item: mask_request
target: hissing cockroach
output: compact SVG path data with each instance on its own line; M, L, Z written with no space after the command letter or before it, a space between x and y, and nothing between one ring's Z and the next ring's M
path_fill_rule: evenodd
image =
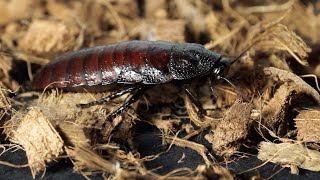
M197 78L208 77L212 80L217 79L224 78L230 66L230 61L219 54L206 49L202 45L191 43L178 44L169 42L155 41L129 41L109 45L101 46L85 49L60 56L50 63L44 66L36 76L32 84L33 89L55 88L82 87L95 87L99 85L106 86L113 84L125 84L125 88L116 93L99 100L86 104L79 105L84 107L107 102L120 96L127 93L131 93L133 95L125 101L123 105L109 115L109 119L119 114L131 104L148 88L158 84L163 84L173 81L178 81L183 83L187 83L191 80ZM187 92L198 107L201 106L188 89Z

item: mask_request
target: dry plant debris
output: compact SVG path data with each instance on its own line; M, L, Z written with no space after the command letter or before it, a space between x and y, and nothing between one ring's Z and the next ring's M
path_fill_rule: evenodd
M133 172L131 172L121 168L116 162L114 163L104 159L98 154L90 149L79 146L75 146L77 147L70 149L66 149L67 153L74 161L75 170L80 171L85 177L93 174L91 173L98 170L99 170L106 173L110 173L113 174L113 178L118 179L129 179L133 178L135 179L142 178L143 176Z
M19 87L18 83L14 80L11 77L9 73L12 67L12 61L13 61L11 57L3 54L0 54L0 87L12 90L13 91L17 90Z
M200 144L190 141L182 139L175 137L166 136L166 141L169 143L174 144L181 147L187 147L196 151L202 156L207 166L210 167L211 163L207 156L208 152L207 148L204 145Z
M273 162L279 164L286 167L297 166L301 168L310 170L315 171L320 171L320 153L319 151L311 150L301 144L289 143L283 143L277 144L269 142L261 142L259 146L260 147L259 151L258 158L264 161Z
M1 25L5 25L14 21L17 20L27 19L33 17L39 17L43 13L43 9L39 8L40 2L36 0L15 0L11 1L1 1L0 4L0 23Z
M11 101L9 97L8 96L8 91L5 90L7 89L3 89L0 84L0 127L4 127L3 126L8 118L9 120L8 114L9 116L13 108L12 107ZM3 130L1 128L0 132L2 133Z
M33 177L45 169L48 161L67 156L74 164L74 169L87 177L99 173L106 177L118 179L143 178L181 178L208 179L217 176L224 180L234 178L230 171L216 164L215 155L230 156L242 150L242 145L249 141L257 147L261 139L276 138L284 142L285 138L291 138L281 144L262 143L259 159L265 148L275 148L267 151L268 156L261 159L279 164L290 164L293 170L295 166L319 171L318 167L313 156L317 156L319 139L319 112L320 96L318 91L313 88L315 83L306 76L299 75L313 74L318 81L320 77L319 51L320 37L319 32L320 24L319 13L320 1L304 3L296 0L278 1L265 0L260 2L191 0L157 1L125 0L112 1L98 0L82 0L72 1L50 0L40 2L33 0L0 1L0 124L4 133L12 143L20 144L26 152ZM49 62L62 53L90 47L135 39L144 40L162 40L181 43L188 42L195 42L232 59L252 45L242 58L232 64L226 77L251 101L247 103L239 101L240 96L229 84L222 82L214 82L212 92L207 80L190 82L190 86L206 110L206 115L199 115L196 107L180 88L171 84L157 86L149 91L125 113L110 121L105 120L108 114L122 104L126 96L110 103L81 109L75 105L90 102L105 96L111 92L93 93L87 89L77 93L57 90L48 90L44 92L34 92L28 88L33 75L43 65ZM196 169L180 168L161 175L143 166L145 162L160 158L159 154L143 157L135 146L136 126L141 123L151 125L159 129L165 151L170 151L175 146L191 149L203 157L205 166L199 165ZM213 151L209 152L209 147L194 141L203 136L211 144ZM288 147L295 156L277 159ZM298 144L297 140L308 143L315 150L307 150L304 144ZM181 164L189 159L186 154L181 160ZM288 136L291 131L297 131L297 135ZM128 150L124 150L120 148L127 145ZM298 153L307 155L299 158ZM217 95L216 99L212 98L212 94ZM146 144L142 144L143 148L148 148Z
M300 110L298 116L294 118L297 130L298 130L297 135L297 139L303 142L312 142L319 143L320 141L320 111L319 107L309 107L308 109L304 109Z
M155 41L156 40L169 41L183 43L181 42L185 42L185 38L184 34L185 30L185 21L181 20L172 20L161 19L157 20L148 20L141 25L140 29L140 33L141 40ZM167 29L164 32L163 29Z
M40 172L46 169L46 163L52 161L64 152L63 147L64 143L56 130L52 125L48 118L47 118L37 109L34 108L28 111L28 112L18 126L12 133L12 141L16 143L21 145L26 152L28 159L29 166L31 170L33 178Z
M288 116L288 111L292 104L294 100L295 100L301 95L305 94L311 96L319 104L320 96L318 92L308 84L301 79L301 78L294 74L290 72L271 67L264 69L264 73L269 76L270 76L278 82L280 81L284 83L279 87L270 101L263 107L262 112L262 124L268 129L272 130L276 135L281 136L285 135L287 132L288 125L287 127L288 122L286 119Z
M312 87L304 81L298 76L290 72L288 72L284 70L276 69L278 68L268 67L270 68L265 68L264 71L265 74L272 77L276 80L284 82L287 84L289 90L294 89L297 93L298 94L305 94L312 97L318 105L319 103L320 105L320 94Z
M60 133L63 138L66 145L75 147L77 146L82 147L90 147L90 140L85 133L84 129L81 127L71 122L62 122L58 124L58 129L59 135Z
M240 149L240 148L246 139L250 131L252 123L251 114L252 108L253 110L253 105L249 103L244 103L239 100L234 103L234 105L229 108L223 120L218 123L216 129L205 136L205 137L212 145L213 150L220 155L226 156L230 156Z
M199 165L196 170L202 174L208 179L215 179L213 178L224 180L234 180L235 178L229 170L220 166L213 166L207 169L205 165Z
M30 25L27 32L24 37L23 36L19 42L19 48L26 52L40 55L43 54L55 54L71 50L76 46L76 39L79 32L79 28L74 24L67 24L63 22L48 20L34 20Z
M258 51L266 52L272 50L279 50L284 51L288 53L294 57L297 61L303 65L307 65L307 61L304 59L307 57L307 53L311 53L311 49L307 46L303 40L292 31L289 30L285 25L281 24L275 24L275 21L270 23L262 23L251 29L253 31L249 33L248 42L259 42L253 47Z
M315 102L320 103L320 96L318 92L308 84L296 75L290 72L271 67L267 68L264 68L264 72L267 76L271 76L276 82L283 82L278 89L277 89L272 98L262 109L261 115L262 117L262 123L266 129L270 130L278 136L284 136L288 131L288 123L287 119L289 114L288 112L292 105L300 96L307 95L313 98Z

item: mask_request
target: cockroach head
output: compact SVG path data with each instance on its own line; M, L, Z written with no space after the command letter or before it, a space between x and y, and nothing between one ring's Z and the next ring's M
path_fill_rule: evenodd
M182 46L180 46L181 50L177 50L172 52L172 59L169 64L169 69L174 79L179 80L183 80L187 79L203 77L209 75L213 76L217 78L221 76L225 76L228 71L230 65L230 61L226 58L223 58L220 54L213 52L198 44L186 43Z
M220 79L221 77L225 77L227 74L229 70L230 64L230 60L227 58L221 56L217 61L218 61L215 66L214 65L211 71L211 78L216 79Z
M196 78L208 75L211 71L213 66L215 66L217 63L218 58L220 57L219 54L212 52L202 46L202 45L190 43L186 43L181 46L177 47L177 49L173 51L172 55L172 59L169 64L169 69L174 79L179 80L183 80L187 79Z

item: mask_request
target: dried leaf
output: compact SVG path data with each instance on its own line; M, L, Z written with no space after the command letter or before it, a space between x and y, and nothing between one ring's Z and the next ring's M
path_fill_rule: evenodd
M288 114L289 107L291 106L291 102L296 96L296 95L295 91L291 90L289 90L288 86L284 85L282 85L276 92L271 100L263 107L262 112L262 119L263 117L262 123L265 127L275 133L279 136L283 136L287 133L288 125L286 118Z
M312 97L320 104L320 97L319 93L308 84L296 75L290 72L271 67L267 68L264 68L264 73L269 76L273 77L276 81L280 81L285 82L277 90L273 97L262 110L262 116L263 120L262 123L266 128L270 130L274 133L279 136L283 136L287 133L288 125L287 119L289 107L291 107L292 101L298 98L298 95L302 94L306 94Z

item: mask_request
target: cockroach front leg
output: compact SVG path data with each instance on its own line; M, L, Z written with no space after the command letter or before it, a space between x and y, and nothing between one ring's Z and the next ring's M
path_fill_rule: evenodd
M185 88L185 91L188 96L192 102L198 109L198 113L197 113L200 118L201 118L205 117L203 116L206 115L206 112L201 104L198 100L191 92L189 89Z

